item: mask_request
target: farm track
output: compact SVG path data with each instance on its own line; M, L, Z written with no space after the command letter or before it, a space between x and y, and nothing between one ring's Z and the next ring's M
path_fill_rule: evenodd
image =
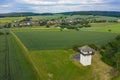
M9 44L8 35L7 35L5 30L2 32L4 32L4 36L3 34L0 39L1 39L0 44L1 42L0 49L0 80L15 80L13 79L12 79L11 75L10 62L10 53Z
M8 37L6 33L5 36L5 77L6 75L5 80L14 80L12 79L11 79L11 75L10 64L9 53L10 55L9 48Z

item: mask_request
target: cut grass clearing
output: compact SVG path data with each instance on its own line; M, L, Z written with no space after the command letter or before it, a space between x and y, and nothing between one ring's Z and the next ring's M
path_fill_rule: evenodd
M87 67L82 66L80 63L75 61L70 58L71 55L75 53L73 50L43 50L39 51L30 51L30 55L32 56L33 60L34 61L36 66L38 67L39 71L41 74L41 80L110 80L111 78L109 74L107 73L110 71L111 67L110 67L101 61L100 56L99 54L95 54L93 58L92 65Z

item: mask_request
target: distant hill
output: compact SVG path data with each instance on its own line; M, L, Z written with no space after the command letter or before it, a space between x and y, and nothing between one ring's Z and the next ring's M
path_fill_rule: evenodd
M10 13L0 14L0 17L14 17L27 16L31 16L44 15L51 15L58 14L71 15L93 15L106 16L116 17L120 17L120 12L114 11L72 11L74 12L70 12L56 13L38 13L26 12L22 12L18 13L14 12L15 13Z
M0 17L18 17L27 16L31 16L44 15L54 15L51 13L41 13L43 14L38 13L26 12L22 12L18 13L14 12L15 13L10 13L0 14Z
M65 12L60 14L69 15L94 15L105 16L116 17L120 17L120 12L114 11L75 11L71 12Z
M26 12L22 12L18 13L15 12L11 13L0 14L0 17L14 17L27 16L31 16L40 15L38 13Z

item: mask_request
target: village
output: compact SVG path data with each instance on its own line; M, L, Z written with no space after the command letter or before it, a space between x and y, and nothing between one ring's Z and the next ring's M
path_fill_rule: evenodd
M91 25L89 24L94 23L119 23L120 21L119 19L114 20L110 20L104 19L96 20L97 16L95 16L89 17L89 16L86 18L76 18L70 19L66 17L58 17L58 19L53 19L55 18L49 19L41 19L37 18L39 19L33 19L32 17L26 16L28 17L24 17L24 18L19 20L18 18L18 20L14 20L11 22L5 23L1 25L0 24L0 28L5 27L9 28L12 27L33 27L35 26L42 27L40 26L48 28L51 27L57 27L71 29L76 29L76 30L83 27L91 27Z

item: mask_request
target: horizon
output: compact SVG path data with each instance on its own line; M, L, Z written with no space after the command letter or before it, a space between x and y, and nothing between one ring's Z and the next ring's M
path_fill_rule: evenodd
M3 0L5 1L0 1L0 14L4 13L21 12L26 12L41 13L58 13L65 12L80 11L118 11L119 13L120 9L120 1L114 0L105 1L103 0L86 0L82 1L76 0L20 0L22 1L14 0Z
M53 12L48 12L49 15L49 13L52 14L59 14L63 13L76 12L120 12L120 11L99 11L95 10L97 11L72 11L60 12L55 13ZM27 13L40 14L47 14L47 12L40 13L34 12L9 12L7 13L0 13L1 14L10 14L19 13L17 14L22 13Z

